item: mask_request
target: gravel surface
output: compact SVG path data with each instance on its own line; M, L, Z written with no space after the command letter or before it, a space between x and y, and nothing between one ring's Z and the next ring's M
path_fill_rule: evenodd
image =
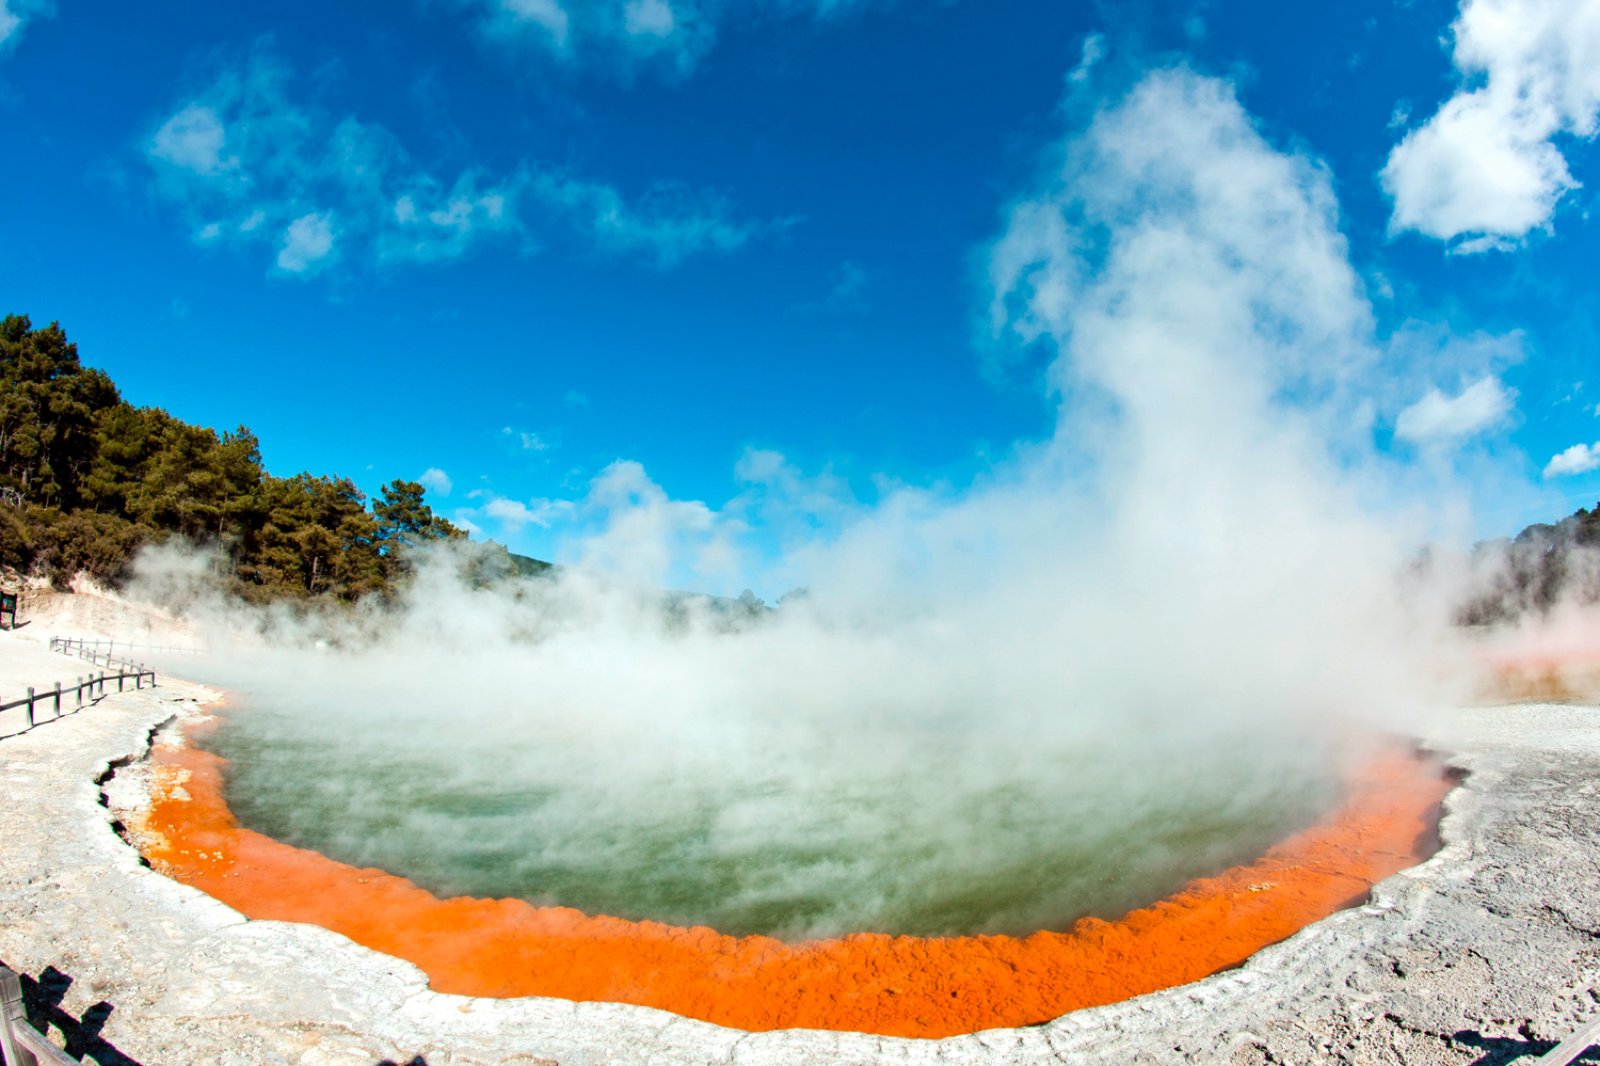
M1600 707L1547 705L1462 710L1441 721L1426 742L1448 754L1465 779L1446 801L1442 850L1432 860L1377 885L1368 905L1336 915L1257 955L1241 969L1194 984L1030 1027L930 1042L800 1030L750 1035L640 1007L537 999L487 1000L433 994L419 970L315 927L248 920L207 896L152 873L116 831L117 815L141 802L139 763L160 725L193 713L214 693L165 678L158 689L109 695L94 705L18 735L19 710L0 716L0 961L23 974L30 1015L70 1052L103 1065L272 1064L531 1064L1088 1063L1503 1063L1532 1059L1600 1011ZM13 634L0 634L0 696L88 673L88 666Z

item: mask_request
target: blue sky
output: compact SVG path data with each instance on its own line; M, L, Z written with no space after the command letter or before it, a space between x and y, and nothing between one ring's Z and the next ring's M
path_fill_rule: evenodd
M1470 511L1473 533L1493 536L1600 501L1600 312L1594 139L1600 88L1600 0L1424 0L1316 5L1228 2L1114 4L883 0L434 0L209 5L0 0L0 113L10 160L0 171L0 305L67 328L88 363L107 369L129 398L220 429L249 425L272 473L345 473L369 491L393 477L425 478L439 510L520 551L556 558L621 501L652 504L678 534L731 529L778 552L808 532L826 534L897 485L963 488L1057 431L1066 385L1031 333L995 316L997 265L1015 213L1092 122L1156 72L1179 70L1231 94L1273 151L1325 175L1346 259L1370 310L1371 377L1361 430L1374 453Z

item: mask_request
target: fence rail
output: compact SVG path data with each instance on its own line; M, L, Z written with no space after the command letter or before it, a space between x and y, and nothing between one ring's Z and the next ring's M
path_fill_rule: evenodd
M84 659L109 667L116 665L142 665L125 658L119 659L116 654L119 649L125 653L146 652L161 654L200 654L199 648L141 644L125 641L78 638L53 637L49 641L50 650L68 654L75 654Z
M20 980L17 973L0 965L0 1051L3 1055L6 1066L79 1066L79 1062L54 1045L27 1020L23 1004Z
M135 680L135 689L143 689L147 678L151 687L156 687L156 675L154 671L141 670L133 672L104 673L79 678L77 685L63 687L62 682L55 682L54 688L39 692L32 686L28 687L27 696L8 702L0 702L0 713L23 707L27 709L27 729L33 729L38 723L37 713L40 705L49 705L55 719L62 716L64 698L70 695L75 699L74 710L81 709L85 702L85 692L91 701L96 695L104 695L109 683L116 682L118 692L125 691L126 680Z
M27 688L27 695L7 702L0 696L0 713L19 708L26 708L27 726L22 732L33 729L38 723L38 711L41 706L48 706L54 718L62 717L64 700L70 695L74 701L73 710L81 709L87 701L105 695L110 684L115 683L119 692L126 691L126 681L134 680L136 690L144 689L147 680L152 689L157 685L156 673L141 664L114 658L95 649L83 647L81 641L59 641L54 637L51 642L52 650L67 652L75 649L81 658L117 671L113 673L102 672L77 677L77 684L65 686L58 680L53 687L42 692L31 686Z
M1600 1020L1594 1020L1533 1062L1533 1066L1567 1066L1600 1041Z

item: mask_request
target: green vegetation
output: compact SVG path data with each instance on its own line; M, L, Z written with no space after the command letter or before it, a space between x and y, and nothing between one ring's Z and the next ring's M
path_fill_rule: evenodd
M257 438L244 426L224 434L182 422L159 408L130 406L104 371L85 367L58 323L36 330L25 315L0 319L0 566L46 574L59 585L81 570L113 585L124 578L139 547L175 536L219 547L226 581L238 595L255 602L286 598L354 599L390 590L407 572L407 547L424 542L465 537L463 532L429 509L420 483L398 480L382 486L380 499L369 501L350 479L304 473L283 479L264 472ZM544 564L506 559L505 568Z

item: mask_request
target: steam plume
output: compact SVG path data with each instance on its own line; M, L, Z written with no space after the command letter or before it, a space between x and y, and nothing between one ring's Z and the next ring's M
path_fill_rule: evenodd
M747 458L745 473L762 490L719 509L672 499L636 463L614 466L572 510L589 525L562 553L578 564L532 586L471 586L456 547L420 559L417 579L400 606L312 626L288 615L240 617L189 590L190 611L220 631L267 633L263 650L220 657L206 668L262 706L263 732L237 749L257 759L260 814L363 863L424 861L406 849L453 848L480 867L518 855L539 869L642 870L666 861L721 869L774 848L799 856L779 884L731 872L718 884L783 933L842 932L838 899L890 926L916 907L916 889L955 855L991 896L994 870L1013 878L1019 838L1074 859L1048 875L1058 882L1112 860L1125 838L1216 834L1208 862L1283 826L1260 821L1263 809L1305 818L1337 786L1328 753L1441 697L1445 602L1399 582L1427 521L1396 503L1405 480L1373 448L1374 422L1393 390L1360 278L1350 265L1329 175L1316 161L1273 147L1222 82L1175 68L1151 74L1057 148L987 250L990 324L998 342L1043 354L1058 424L967 489L900 487L869 506L763 452ZM725 583L734 574L759 587L805 586L811 594L740 626L713 604L662 605L650 585ZM1044 909L1014 899L949 923L1015 930L1076 915L1054 895ZM742 539L754 520L824 532L768 565ZM1178 882L1192 871L1155 849L1124 864ZM418 794L477 797L471 814L418 800ZM1111 888L1092 908L1130 906L1145 889ZM311 778L327 793L321 805L284 794ZM349 813L351 829L318 827L332 809ZM150 560L149 579L170 581L179 568ZM889 850L892 868L850 868ZM440 891L479 891L441 872ZM379 842L370 828L387 820L395 835Z

